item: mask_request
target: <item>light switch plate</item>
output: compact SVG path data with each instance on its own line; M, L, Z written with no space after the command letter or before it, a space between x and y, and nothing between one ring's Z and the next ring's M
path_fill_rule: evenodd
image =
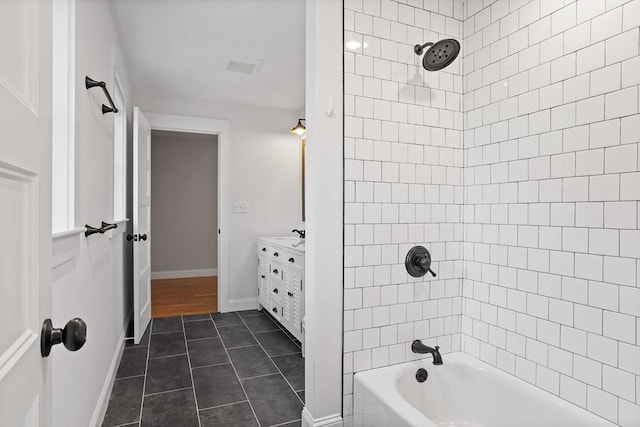
M233 205L233 212L236 213L248 213L248 203L244 202L234 202Z

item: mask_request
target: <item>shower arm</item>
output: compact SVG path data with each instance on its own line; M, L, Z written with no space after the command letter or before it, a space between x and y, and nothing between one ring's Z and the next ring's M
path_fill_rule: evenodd
M435 43L429 42L426 43L422 45L418 44L417 43L414 47L414 52L418 55L422 55L424 51L425 48L433 45Z

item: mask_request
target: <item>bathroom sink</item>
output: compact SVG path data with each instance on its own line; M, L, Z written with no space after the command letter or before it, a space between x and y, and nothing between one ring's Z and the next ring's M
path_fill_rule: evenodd
M271 240L279 244L303 250L305 249L305 241L297 237L272 237Z

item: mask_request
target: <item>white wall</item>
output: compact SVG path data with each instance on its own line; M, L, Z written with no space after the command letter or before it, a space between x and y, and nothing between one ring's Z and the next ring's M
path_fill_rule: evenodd
M81 317L87 324L87 342L81 350L72 353L59 346L52 350L53 404L53 426L90 426L99 424L108 397L110 376L120 354L127 312L128 289L123 252L125 244L122 233L126 225L122 224L112 238L105 234L88 237L77 233L54 239L53 248L53 324L61 328L72 317ZM107 0L78 0L75 7L76 22L75 129L75 226L87 224L99 226L102 219L111 223L113 212L113 114L101 115L101 104L106 101L100 89L87 91L84 86L84 75L107 82L107 87L112 91L115 67L127 90L126 70L119 54L118 43Z
M468 2L464 24L465 126L465 274L463 294L465 300L462 326L464 351L541 388L618 424L637 426L640 419L640 271L639 162L640 122L638 94L640 79L639 35L640 1L540 1L518 2L473 0Z
M144 111L149 112L230 120L230 126L229 207L229 246L228 297L232 309L246 307L257 307L256 238L262 236L291 236L291 229L301 227L301 194L300 139L289 132L299 117L296 111L244 105L222 104L171 97L167 98L151 95L136 95L137 105ZM249 203L249 212L245 214L233 214L232 205L233 201Z
M428 10L394 1L364 1L345 2L345 42L357 41L361 47L356 49L345 48L345 238L344 299L344 397L343 412L347 426L351 423L353 373L418 358L410 349L413 339L421 339L428 345L439 345L444 353L460 349L459 319L462 308L460 294L462 273L461 250L462 232L461 213L463 197L462 184L462 92L461 63L458 59L446 69L436 73L426 73L413 49L413 45L448 37L461 38L462 3L458 1L427 2ZM430 250L437 277L412 278L406 272L404 260L408 250L415 245L422 245Z
M217 247L218 169L217 136L191 133L183 133L160 131L152 131L151 148L151 197L153 201L153 207L151 211L151 266L152 276L164 277L168 274L186 274L188 278L192 275L212 275L217 266Z

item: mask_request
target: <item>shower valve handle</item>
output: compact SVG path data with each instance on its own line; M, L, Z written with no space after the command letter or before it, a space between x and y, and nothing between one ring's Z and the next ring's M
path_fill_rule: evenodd
M428 250L421 246L416 246L409 250L405 259L405 266L408 273L413 277L421 277L428 273L429 273L434 277L436 277L436 273L431 269L431 256Z

